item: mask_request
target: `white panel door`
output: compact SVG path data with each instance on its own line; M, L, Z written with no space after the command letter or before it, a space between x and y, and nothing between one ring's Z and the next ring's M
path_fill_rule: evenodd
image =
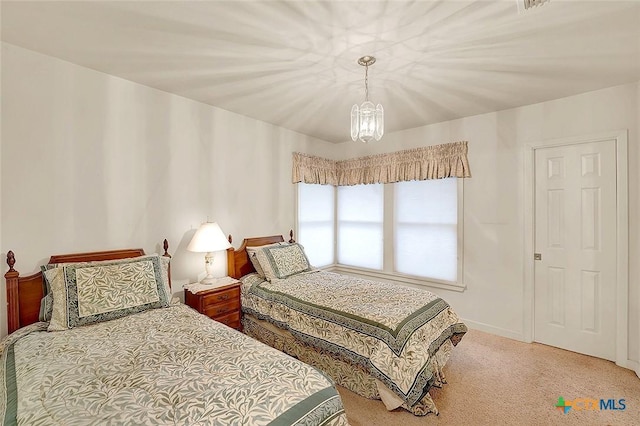
M615 361L616 349L616 172L615 141L601 141L539 149L535 151L535 251L541 255L541 259L535 261L534 339L538 342Z

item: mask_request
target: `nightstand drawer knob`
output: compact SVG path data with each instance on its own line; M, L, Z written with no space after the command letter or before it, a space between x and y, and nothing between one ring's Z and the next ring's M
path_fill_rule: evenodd
M218 297L218 300L228 300L230 296L228 295L230 294L223 294Z

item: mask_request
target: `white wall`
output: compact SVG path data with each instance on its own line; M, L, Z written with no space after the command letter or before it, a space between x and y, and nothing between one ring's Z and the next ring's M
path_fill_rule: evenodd
M462 140L469 140L469 156L472 178L465 181L464 194L464 279L467 289L463 293L434 289L455 307L459 314L473 326L506 336L522 339L524 331L524 210L524 153L526 144L552 139L628 129L629 209L629 359L636 362L640 360L640 232L640 145L638 141L640 124L640 82L533 105L387 134L380 142L367 144L349 142L342 144L342 159Z
M1 208L0 234L1 274L6 272L6 252L12 249L16 256L16 269L23 275L32 273L53 254L133 247L142 247L148 253L159 252L164 238L169 240L175 291L181 293L181 284L194 279L204 268L204 255L184 250L198 225L207 219L217 221L225 233L233 234L236 248L244 237L287 233L294 225L294 187L291 183L291 153L298 150L331 158L334 145L262 122L3 43L2 58ZM6 295L4 284L0 293L0 335L6 334ZM224 267L223 254L215 258Z

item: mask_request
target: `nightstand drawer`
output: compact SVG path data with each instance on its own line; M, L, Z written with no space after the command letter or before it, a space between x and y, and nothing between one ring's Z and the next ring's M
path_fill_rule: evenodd
M219 303L223 303L233 301L235 302L239 300L240 293L240 289L237 287L222 291L221 291L206 295L202 297L202 308L206 310L211 306Z
M185 303L213 320L220 322L241 331L241 324L240 281L234 281L229 284L209 289L195 293L185 289Z
M233 328L238 329L240 328L240 313L241 312L238 311L231 313L230 314L219 317L213 318L214 320Z
M232 312L237 312L240 308L238 299L233 299L225 303L219 303L211 305L207 305L205 304L203 313L208 316L212 318L218 317Z

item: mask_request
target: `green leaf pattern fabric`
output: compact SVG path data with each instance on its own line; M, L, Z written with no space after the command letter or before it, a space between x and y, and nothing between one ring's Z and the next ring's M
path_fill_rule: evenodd
M0 390L0 414L5 422L23 425L48 425L55 424L78 425L96 424L139 425L315 425L346 425L347 421L339 396L330 379L316 369L208 318L179 303L164 309L154 309L122 318L56 333L46 332L46 322L21 329L4 339L0 347L3 375ZM18 404L10 385L14 381L20 398Z
M254 254L263 272L262 276L268 280L281 279L303 272L310 271L312 268L306 255L301 245L296 242L291 244L268 245L257 249L251 254Z
M132 258L124 261L104 263L95 262L70 264L46 270L44 274L46 280L50 285L53 298L53 307L48 331L59 331L103 321L107 321L150 309L163 308L169 305L171 297L165 277L165 270L159 256L155 255Z
M424 290L361 279L323 271L313 271L294 275L284 280L265 281L254 274L243 277L242 298L243 311L291 332L299 341L347 360L351 363L360 366L394 392L410 407L418 403L438 380L439 360L435 355L443 344L450 339L455 346L468 329L447 303L436 295Z
M76 269L76 281L78 297L78 309L80 318L112 311L134 307L139 305L150 304L159 301L158 287L155 278L154 268L151 262L139 262L134 264L99 266L91 268L82 268Z
M66 266L113 265L127 263L133 260L159 258L162 269L162 281L164 285L166 294L170 296L171 292L169 282L169 273L170 257L164 256L160 256L157 254L151 254L138 257L113 260L86 262L78 262L54 264L47 264L40 267L43 275L43 292L44 296L41 301L41 305L39 313L39 320L47 322L51 320L53 313L53 294L51 290L51 283L47 279L46 271L55 268L61 268Z
M349 362L351 361L328 351L319 349L301 342L285 331L277 329L273 330L275 326L265 321L261 321L251 315L245 314L242 319L244 333L319 369L329 375L337 384L346 388L361 396L371 399L382 399L380 387L385 385L374 378L362 366ZM436 379L433 383L432 387L441 387L447 383L442 369L450 357L453 346L453 342L449 339L440 347L432 358L433 375ZM424 397L417 403L410 407L405 404L401 406L415 415L422 416L431 413L438 414L439 412L430 394L426 393Z

